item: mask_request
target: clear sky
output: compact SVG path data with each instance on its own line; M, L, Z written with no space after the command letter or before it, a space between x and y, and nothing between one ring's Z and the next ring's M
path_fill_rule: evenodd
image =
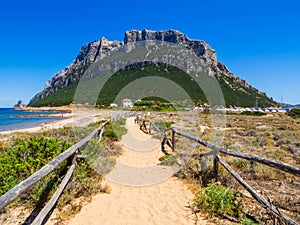
M3 0L0 4L0 73L1 77L0 90L0 107L10 107L21 98L27 103L35 94L43 89L44 85L55 73L69 65L76 56L82 45L105 36L111 40L123 40L124 32L131 29L147 29L156 30L175 29L182 32L192 39L204 40L217 51L218 60L224 63L234 74L247 80L252 85L265 92L276 100L280 102L282 94L284 102L295 104L300 102L300 15L300 1L296 0L277 1L261 0L221 0L159 1L155 0L149 1L118 1L86 0L82 1L74 0Z

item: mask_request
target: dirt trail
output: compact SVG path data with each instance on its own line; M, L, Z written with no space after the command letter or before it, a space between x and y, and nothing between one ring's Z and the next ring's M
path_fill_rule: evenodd
M171 176L176 168L162 166L156 165L159 163L158 158L163 155L160 151L160 144L158 140L152 139L150 135L144 134L134 122L133 118L129 118L127 121L128 134L123 136L122 140L123 148L123 154L119 157L116 167L105 177L111 188L111 194L100 194L94 197L91 203L83 207L80 213L75 216L69 223L71 225L86 225L91 224L100 225L104 224L111 225L132 225L136 224L141 225L145 224L149 225L188 224L190 225L195 224L196 218L188 206L192 204L193 195L183 183L182 181ZM207 221L198 218L198 224L207 224Z

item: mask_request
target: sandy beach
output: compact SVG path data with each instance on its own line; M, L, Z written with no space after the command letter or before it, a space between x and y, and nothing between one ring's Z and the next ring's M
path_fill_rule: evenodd
M29 128L20 129L16 130L5 131L1 131L0 134L1 135L8 135L16 133L34 133L47 130L62 128L63 127L72 125L73 121L73 118L72 113L63 113L65 114L60 114L58 118L57 116L57 120L51 122L45 123L43 123L40 125ZM1 136L0 137L1 139Z
M57 117L57 120L45 123L40 124L40 125L28 128L14 130L4 131L0 131L0 140L5 139L13 134L22 133L36 133L38 132L61 128L69 126L69 127L76 126L85 126L91 123L106 119L110 116L111 112L108 110L103 110L73 107L69 106L64 106L60 107L27 107L21 110L30 111L39 111L46 110L57 111L61 111L65 113L57 114L50 114L51 117Z
M36 112L45 110L56 111L63 111L72 112L73 108L73 106L71 105L67 106L62 106L52 107L48 106L38 107L28 107L18 108L20 109L16 108L15 110L30 111L32 111Z

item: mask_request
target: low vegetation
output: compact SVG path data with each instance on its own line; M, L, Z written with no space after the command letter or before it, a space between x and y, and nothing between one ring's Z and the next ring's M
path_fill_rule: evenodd
M172 104L167 102L164 102L160 100L142 100L140 101L135 103L133 109L131 110L146 111L150 111L167 112L172 112L176 111L176 110Z
M163 130L165 128L169 128L176 122L172 121L168 121L164 120L166 121L159 121L155 122L155 124L157 127L158 128L161 130Z
M42 136L40 137L34 137L27 140L23 140L19 138L15 139L12 147L5 147L0 153L0 196L6 192L46 164L52 159L61 153L73 144L66 141L60 141L56 138L46 138ZM47 187L40 183L31 191L31 194L35 195L42 192L41 190ZM55 179L53 175L47 178L48 181ZM57 171L61 171L66 165L62 165ZM50 186L56 186L54 184Z
M104 131L103 136L106 137L110 138L113 141L120 141L122 136L122 135L126 134L127 130L125 127L126 119L122 118L123 119L119 119L121 120L111 122L107 125L105 130Z
M215 217L216 216L221 218L222 222L215 218L210 219L218 224L231 224L233 223L224 222L222 218L227 217L232 221L238 224L272 224L277 223L273 216L260 206L242 186L220 165L219 168L219 183L210 183L214 181L212 157L201 157L200 153L208 152L210 150L203 146L199 146L193 147L186 138L176 137L176 142L175 146L184 146L184 151L180 152L180 148L175 150L175 154L185 154L188 159L180 171L176 175L191 184L191 188L196 195L195 202L196 211ZM199 137L203 140L210 141L213 134L215 138L223 138L222 147L233 150L261 156L298 166L300 165L300 125L298 122L298 118L276 113L265 116L233 114L226 115L226 129L222 130L213 128L210 114L199 112L199 122L203 130L199 133ZM300 222L300 208L298 203L300 194L300 181L299 177L271 167L250 161L220 154L221 157L249 184L278 208L283 213L290 217L295 221ZM233 193L234 199L232 204L226 207L229 212L222 210L218 213L215 209L222 209L217 200L220 200L222 204L227 202L219 196L226 196L219 194L222 189L219 185L223 187L223 192ZM187 149L194 149L190 156ZM214 193L210 195L214 199L210 199L208 193ZM232 207L239 210L230 211ZM172 119L177 122L177 117ZM194 130L191 124L190 130ZM231 212L240 212L235 214Z
M262 116L266 115L266 113L257 111L252 111L254 112L250 111L245 111L240 114L242 115L247 115L258 116Z
M300 109L298 108L294 108L290 110L288 114L290 116L295 119L300 118Z
M238 218L240 214L241 214L243 210L241 204L236 202L236 194L233 190L222 185L217 183L213 183L205 187L201 187L199 192L195 197L194 202L197 208L203 212L207 213L211 216L231 217Z
M73 129L67 127L43 132L43 136L36 134L27 134L29 133L19 134L17 138L12 139L11 143L3 144L0 150L0 196L6 192L38 170L54 158L74 144L78 139L88 134L102 123L101 121L83 128L77 128ZM96 139L92 139L84 148L80 150L79 154L86 155L86 159L78 159L76 167L73 175L58 201L57 208L63 212L59 217L63 220L68 218L73 214L79 211L82 206L82 203L74 201L74 199L83 198L87 201L96 193L103 192L109 192L110 188L102 182L104 174L110 171L115 164L115 157L121 153L121 147L115 143L126 131L124 125L126 120L122 119L117 121L107 124L105 129L107 133L103 137L101 143ZM39 208L43 207L50 198L58 186L69 167L71 161L65 160L57 169L35 185L25 194L18 198L19 199L9 206L12 207L17 206L20 201L28 207ZM66 205L70 205L69 210L65 211Z
M174 165L178 163L178 159L176 155L168 154L165 155L159 158L159 160L161 163L159 164L164 165L165 165L169 166Z

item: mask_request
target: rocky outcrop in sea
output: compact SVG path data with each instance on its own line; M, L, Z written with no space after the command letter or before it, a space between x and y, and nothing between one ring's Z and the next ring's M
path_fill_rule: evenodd
M13 108L18 109L20 109L26 107L26 104L21 100L20 99L17 103L17 104L14 105Z

